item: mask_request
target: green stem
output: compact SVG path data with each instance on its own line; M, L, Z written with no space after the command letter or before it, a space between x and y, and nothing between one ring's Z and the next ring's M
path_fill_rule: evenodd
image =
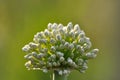
M57 71L54 71L52 80L67 80L67 75L59 75Z

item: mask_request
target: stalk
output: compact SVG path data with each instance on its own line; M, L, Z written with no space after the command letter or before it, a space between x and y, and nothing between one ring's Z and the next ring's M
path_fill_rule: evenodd
M53 74L52 80L67 80L68 75L59 75L57 71L54 71Z

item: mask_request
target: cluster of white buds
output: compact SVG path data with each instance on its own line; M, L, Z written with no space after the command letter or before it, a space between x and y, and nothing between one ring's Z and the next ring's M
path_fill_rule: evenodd
M25 63L26 68L34 70L43 70L43 72L47 72L50 70L54 70L56 71L61 75L69 74L71 70L77 70L81 72L86 72L84 71L88 68L87 65L89 59L92 59L96 57L98 50L99 49L92 49L91 51L91 42L89 38L85 36L85 32L82 30L80 28L78 24L74 25L70 22L69 22L67 26L63 26L62 24L50 23L48 25L48 29L46 29L43 31L37 33L34 37L33 42L31 42L23 47L22 50L28 54L23 57L29 61Z

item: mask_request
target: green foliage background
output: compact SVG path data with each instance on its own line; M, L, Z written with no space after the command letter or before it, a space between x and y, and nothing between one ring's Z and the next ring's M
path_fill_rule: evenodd
M120 54L118 53L119 49L119 26L118 28L119 22L118 18L119 16L118 12L119 8L118 5L119 0L66 0L0 0L0 80L50 80L50 73L46 74L41 71L29 71L25 68L24 63L26 62L23 57L26 54L20 50L22 47L33 39L33 35L37 33L39 31L44 30L49 22L53 22L62 23L65 25L70 21L74 24L78 23L81 27L86 33L87 36L90 37L93 44L93 47L96 48L96 47L100 49L100 51L96 59L90 61L88 67L89 65L89 67L85 74L81 74L77 71L73 71L70 75L68 80L119 80L120 78L119 73L120 75L119 69L120 65L119 62L119 58Z

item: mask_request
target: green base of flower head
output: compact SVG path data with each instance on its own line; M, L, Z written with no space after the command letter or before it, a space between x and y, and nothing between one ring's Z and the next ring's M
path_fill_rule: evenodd
M55 80L66 80L66 76L63 76L69 74L71 70L77 70L80 72L86 72L84 71L88 68L87 65L89 59L92 59L96 57L98 50L99 49L91 49L92 44L91 43L90 38L86 37L84 31L80 29L79 25L77 24L73 26L73 25L70 21L67 26L63 26L62 24L58 24L54 23L53 24L49 23L48 26L48 28L43 31L39 32L34 36L33 41L23 47L22 50L28 54L23 57L28 60L25 64L26 68L27 68L30 70L43 70L43 72L47 72L50 70L55 70L54 75L55 73ZM63 78L65 79L62 79Z
M58 75L60 74L56 71L54 71L52 80L67 80L68 76L69 75Z

